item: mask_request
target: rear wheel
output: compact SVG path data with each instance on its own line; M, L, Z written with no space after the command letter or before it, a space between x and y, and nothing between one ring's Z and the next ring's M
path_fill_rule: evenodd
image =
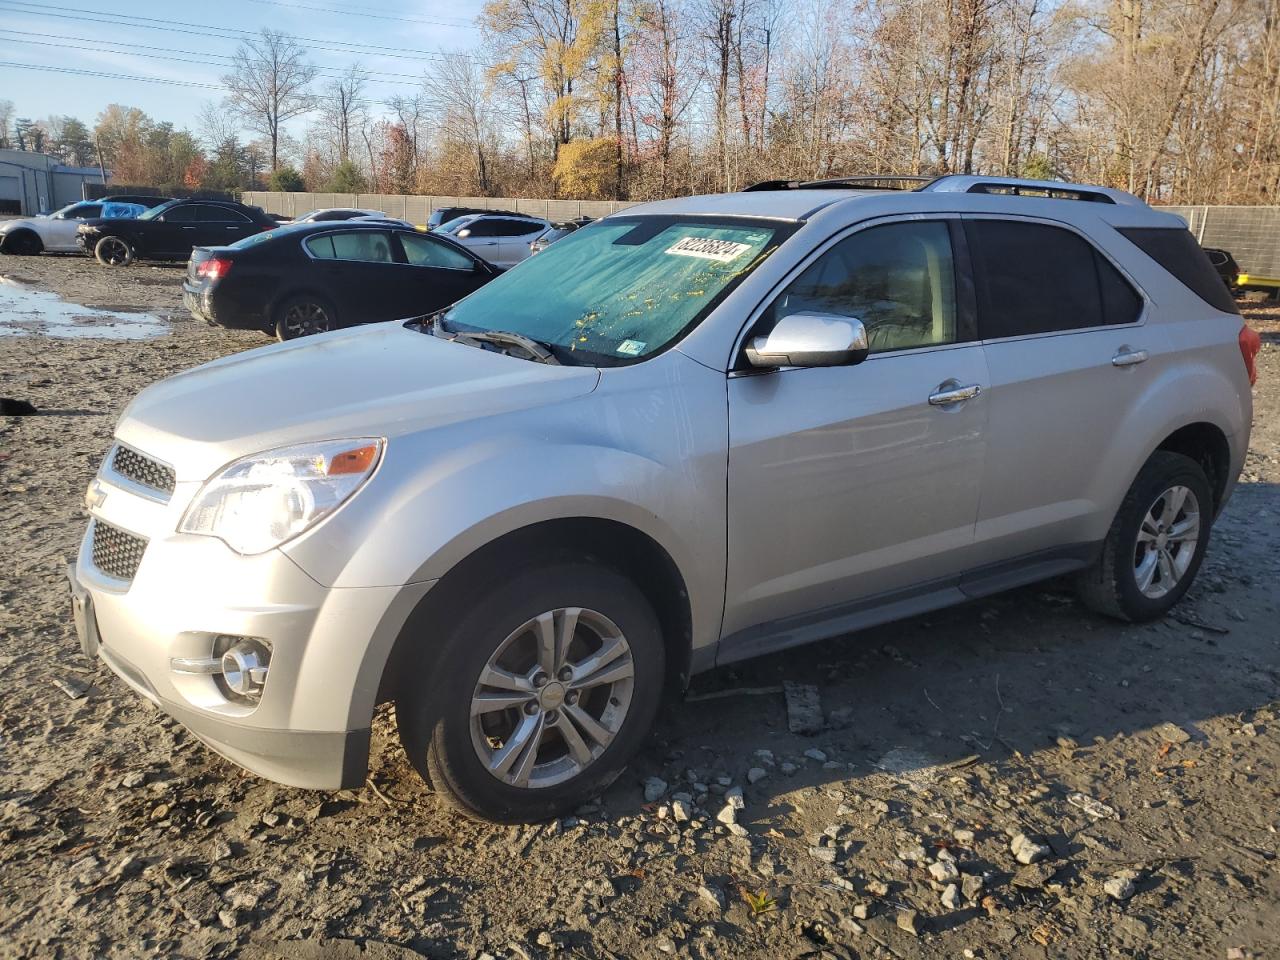
M440 646L424 654L397 701L396 714L402 743L415 768L465 814L503 822L535 821L567 812L607 787L631 759L652 724L661 697L664 655L657 617L641 591L619 572L584 562L560 562L494 585L445 629Z
M1143 621L1158 618L1172 608L1188 590L1202 561L1208 543L1213 512L1213 495L1202 466L1184 455L1158 450L1143 467L1122 503L1095 564L1080 575L1077 585L1082 601L1093 610L1124 620Z
M324 332L338 328L336 312L328 300L312 295L299 295L288 299L277 309L275 329L275 334L280 341L289 340Z
M43 244L38 235L29 230L21 230L7 237L4 243L4 252L27 256L36 255L42 252Z
M133 262L135 255L135 251L132 245L122 238L113 236L108 236L100 239L96 244L94 250L95 257L103 266L115 267L126 266Z

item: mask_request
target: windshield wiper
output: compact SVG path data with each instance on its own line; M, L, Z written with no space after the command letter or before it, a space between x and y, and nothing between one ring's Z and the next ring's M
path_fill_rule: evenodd
M498 330L456 332L455 337L518 347L540 362L556 365L560 365L560 361L554 355L549 344L518 333Z
M468 342L475 346L480 342L486 342L501 346L516 346L536 361L560 366L561 362L553 353L554 345L515 332L496 330L462 331L449 330L444 319L447 308L414 320L423 331L446 340Z

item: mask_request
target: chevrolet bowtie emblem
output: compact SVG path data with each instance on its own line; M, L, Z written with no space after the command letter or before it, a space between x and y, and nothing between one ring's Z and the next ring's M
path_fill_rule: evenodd
M93 511L102 505L105 501L107 494L102 484L96 479L89 483L85 493L85 506L89 511Z

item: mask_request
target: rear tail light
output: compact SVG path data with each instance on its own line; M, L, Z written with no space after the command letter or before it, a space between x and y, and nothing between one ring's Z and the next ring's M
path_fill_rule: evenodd
M1241 328L1238 339L1239 344L1249 378L1250 385L1256 385L1257 379L1257 370L1256 359L1261 347L1261 334L1246 325Z
M197 266L197 277L212 280L217 280L225 276L230 270L232 263L230 259L214 257L204 261Z

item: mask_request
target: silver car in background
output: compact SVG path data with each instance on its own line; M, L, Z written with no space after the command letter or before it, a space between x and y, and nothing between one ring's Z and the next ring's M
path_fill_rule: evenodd
M86 494L91 520L71 576L80 641L131 686L234 762L284 784L334 789L364 782L375 705L393 699L402 742L414 767L465 812L500 821L541 819L572 808L614 781L644 740L665 688L712 667L946 606L1059 574L1074 573L1089 607L1134 622L1162 616L1188 589L1243 463L1251 422L1251 379L1258 342L1182 222L1116 190L951 175L910 191L867 190L862 182L764 184L757 190L644 204L580 229L440 314L265 347L206 364L144 390L121 416L110 453Z

